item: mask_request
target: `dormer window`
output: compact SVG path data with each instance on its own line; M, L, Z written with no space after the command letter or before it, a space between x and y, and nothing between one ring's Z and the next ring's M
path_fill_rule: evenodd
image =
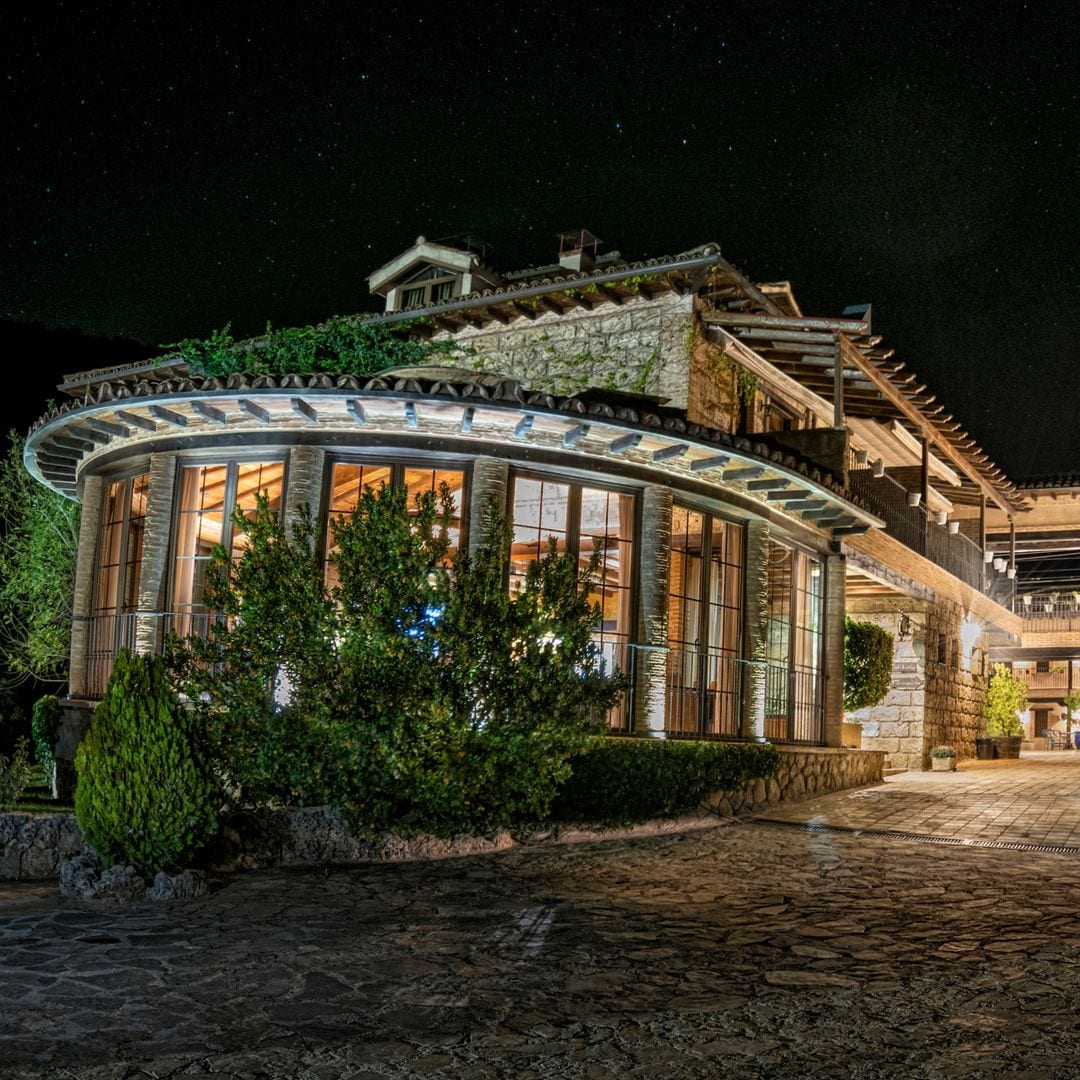
M401 299L400 310L423 307L448 301L459 294L460 276L449 272L446 268L435 266L428 266L412 276L399 286Z

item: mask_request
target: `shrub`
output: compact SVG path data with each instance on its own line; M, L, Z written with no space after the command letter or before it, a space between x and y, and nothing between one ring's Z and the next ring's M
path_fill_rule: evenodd
M19 738L10 759L4 755L0 755L0 810L9 810L13 808L30 782L33 770L29 762L29 744L27 738Z
M713 742L696 742L616 737L602 739L595 748L570 760L571 775L561 789L551 809L555 819L617 825L686 814L701 806L713 793L734 791L749 781L775 775L781 759L774 745Z
M239 561L218 550L208 575L207 604L223 616L207 641L172 642L169 659L184 689L204 719L215 750L241 802L334 803L344 809L355 826L452 834L544 818L572 754L582 751L597 732L622 683L601 670L593 634L602 616L590 597L598 556L580 574L575 556L550 553L530 565L523 588L513 597L505 584L511 532L505 518L489 506L481 543L473 555L461 551L447 567L452 502L446 488L410 500L403 489L364 490L354 511L332 525L336 584L327 588L310 513L301 514L289 534L261 498L251 520L237 519L249 542ZM274 686L288 684L289 702L275 701Z
M34 703L31 718L31 735L33 740L36 762L45 769L47 773L51 773L55 762L54 754L61 716L59 700L55 695L44 695Z
M1018 714L1027 707L1027 688L1023 680L1016 676L1003 664L997 663L993 667L984 702L983 715L986 721L986 732L989 737L1008 736L1014 737L1023 735L1023 726Z
M931 758L953 758L957 757L957 752L955 748L948 746L936 746L931 749L930 754Z
M78 778L75 796L76 815L84 837L106 863L128 863L148 877L157 871L178 869L217 831L214 807L215 787L200 747L191 715L184 709L170 685L162 659L155 657L132 656L125 651L118 655L108 685L75 759Z
M853 711L878 704L885 698L891 685L893 654L893 639L890 633L875 624L845 618L844 676L844 710Z

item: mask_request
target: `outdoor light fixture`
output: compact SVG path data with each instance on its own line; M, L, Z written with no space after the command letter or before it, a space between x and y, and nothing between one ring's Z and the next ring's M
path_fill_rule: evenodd
M897 636L899 641L905 641L911 636L911 620L907 614L902 613L899 620Z
M885 465L883 459L879 458L873 462L872 469L872 475L876 478L882 478L885 474Z
M959 533L960 527L960 522L957 520L953 520L948 523L948 529L949 533L954 535Z

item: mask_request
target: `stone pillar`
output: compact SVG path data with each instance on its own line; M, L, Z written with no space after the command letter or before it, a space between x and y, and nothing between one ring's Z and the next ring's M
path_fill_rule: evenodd
M639 609L634 668L634 706L633 729L635 734L661 738L665 737L666 691L668 651L668 602L673 495L670 488L651 484L642 494L639 563Z
M289 451L286 488L284 502L284 524L287 534L291 540L293 524L298 521L301 508L308 505L316 523L322 503L322 493L326 456L325 450L320 447L298 444Z
M88 663L90 628L103 504L104 484L102 477L92 475L84 478L72 608L72 625L69 672L69 698L84 699L88 691Z
M159 653L162 648L164 632L162 613L169 609L168 584L168 566L175 495L177 460L172 453L151 454L148 477L147 498L139 582L138 609L135 638L135 652L145 655Z
M764 726L764 706L767 669L766 660L767 646L769 528L768 522L752 520L746 525L746 599L743 627L744 688L742 701L741 732L743 738L763 741L765 737Z
M467 527L468 531L468 549L470 554L474 553L484 540L484 515L489 498L493 498L500 510L506 510L509 481L509 464L504 460L481 456L474 461L470 481Z
M823 732L824 744L829 747L842 747L844 652L846 597L846 560L844 555L828 555L825 560L824 632L822 665L824 677L823 694L824 715Z

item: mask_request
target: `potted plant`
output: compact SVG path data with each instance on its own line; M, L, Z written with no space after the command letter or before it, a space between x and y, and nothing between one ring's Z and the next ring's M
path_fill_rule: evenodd
M1072 733L1072 715L1074 709L1080 709L1080 688L1067 695L1063 700L1066 710L1066 735L1072 734L1075 745L1080 750L1080 731Z
M956 771L957 754L955 748L948 746L936 746L931 749L930 754L932 771Z
M1019 758L1023 737L1023 727L1018 714L1027 705L1027 688L1024 682L1013 674L1004 664L999 663L994 665L987 689L983 709L983 715L986 721L986 733L993 741L995 756L1003 758Z

